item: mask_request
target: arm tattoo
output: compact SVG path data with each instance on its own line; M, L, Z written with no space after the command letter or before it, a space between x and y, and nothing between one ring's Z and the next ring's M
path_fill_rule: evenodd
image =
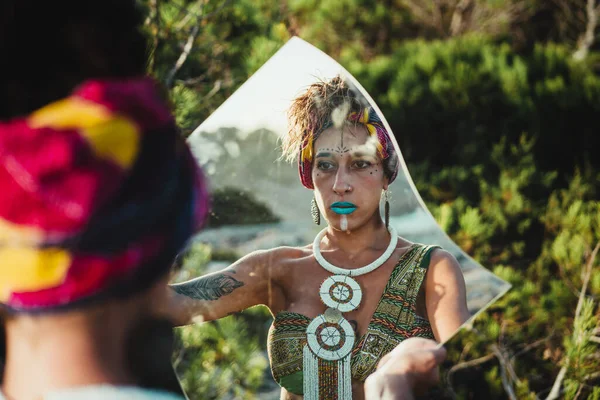
M178 293L194 299L203 300L216 300L231 293L236 289L244 285L244 283L235 279L234 277L224 274L219 274L211 276L200 278L184 283L171 285L171 288Z

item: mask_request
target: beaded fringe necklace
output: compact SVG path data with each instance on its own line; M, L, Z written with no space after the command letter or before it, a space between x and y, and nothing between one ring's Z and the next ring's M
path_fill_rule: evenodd
M324 269L333 274L322 283L319 292L322 302L328 307L324 313L319 315L313 319L307 328L307 343L303 349L303 372L304 400L323 400L327 399L352 400L351 353L356 339L354 330L348 320L343 317L342 313L351 311L359 307L362 296L362 289L358 283L353 277L363 275L373 271L382 265L390 258L396 247L398 240L397 232L390 226L388 230L391 237L388 247L380 257L371 263L363 267L355 269L346 269L337 267L325 260L320 251L320 243L327 229L322 230L315 238L313 245L314 256L317 261Z

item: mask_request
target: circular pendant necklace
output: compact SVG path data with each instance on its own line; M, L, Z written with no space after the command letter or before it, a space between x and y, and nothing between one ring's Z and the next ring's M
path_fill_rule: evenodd
M355 269L347 269L338 267L325 260L320 251L320 242L326 233L326 229L322 230L315 238L313 245L313 252L316 260L323 268L334 275L329 277L321 284L319 292L322 302L328 307L326 311L312 320L307 329L307 344L304 350L304 399L309 400L319 400L319 387L326 381L330 380L327 372L323 372L317 359L335 362L337 366L335 375L337 383L336 393L339 400L351 399L352 395L350 363L350 354L354 346L355 338L355 333L350 323L341 314L354 310L359 307L362 297L362 290L358 282L351 277L363 275L373 271L385 263L392 255L397 245L398 235L391 225L388 229L391 237L389 245L382 255L371 263L363 267Z

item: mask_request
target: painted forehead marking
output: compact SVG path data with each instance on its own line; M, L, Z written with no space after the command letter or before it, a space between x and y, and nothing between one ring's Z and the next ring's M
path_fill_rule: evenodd
M374 156L376 152L370 152L364 146L350 147L350 148L343 146L337 146L334 148L318 148L316 157L327 157L331 156L331 153L344 154L349 153L353 156L359 157L366 156Z
M321 152L334 153L341 155L348 153L351 155L356 157L369 156L373 157L377 155L377 138L368 134L368 130L365 128L367 134L365 143L352 145L349 146L344 143L344 134L346 130L354 137L360 141L355 134L352 133L348 126L343 126L339 128L336 128L340 130L340 144L336 145L330 144L331 147L324 147L318 148L316 157L328 157L332 154L320 154Z

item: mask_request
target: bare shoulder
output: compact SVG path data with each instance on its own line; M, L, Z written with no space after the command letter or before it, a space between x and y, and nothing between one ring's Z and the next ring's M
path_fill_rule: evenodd
M396 250L399 250L406 251L416 244L415 243L406 239L406 238L399 236L398 235L398 240L396 246Z
M436 290L443 287L450 292L457 291L464 294L466 291L466 286L463 273L460 265L455 256L446 250L440 249L434 249L431 254L430 261L426 277L427 287L432 290Z
M437 248L432 250L430 259L429 268L430 274L441 275L454 275L458 274L462 275L462 273L460 265L456 258L451 253L443 249Z
M235 263L232 267L241 264L250 264L272 268L284 268L292 264L301 259L308 257L312 255L312 250L307 247L297 247L282 246L274 248L254 251L243 257Z

